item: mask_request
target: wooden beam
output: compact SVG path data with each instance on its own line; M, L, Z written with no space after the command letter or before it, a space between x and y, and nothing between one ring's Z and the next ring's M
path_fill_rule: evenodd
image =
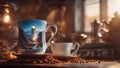
M75 32L84 32L84 25L85 21L84 23L85 17L85 8L84 3L85 5L84 1L85 2L84 0L75 0Z

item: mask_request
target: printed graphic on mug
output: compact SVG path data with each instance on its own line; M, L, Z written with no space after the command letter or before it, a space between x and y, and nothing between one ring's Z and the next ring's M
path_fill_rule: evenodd
M18 46L25 50L25 51L22 52L26 53L24 52L28 53L26 52L32 53L36 53L36 52L40 54L41 54L45 53L46 49L48 46L46 43L46 33L49 27L51 27L55 28L55 32L53 32L53 36L51 36L51 39L50 37L49 41L53 38L57 31L57 26L53 24L47 24L47 22L43 20L20 20L22 21L18 21L17 25L18 23L19 35Z

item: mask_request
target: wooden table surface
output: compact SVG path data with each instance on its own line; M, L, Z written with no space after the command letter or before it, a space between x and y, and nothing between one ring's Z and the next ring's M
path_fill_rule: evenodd
M0 63L0 68L29 68L27 67L32 68L66 68L64 67L73 68L120 68L120 63L116 61L110 61L106 62L102 62L88 63L68 63L54 64L25 64L11 63Z

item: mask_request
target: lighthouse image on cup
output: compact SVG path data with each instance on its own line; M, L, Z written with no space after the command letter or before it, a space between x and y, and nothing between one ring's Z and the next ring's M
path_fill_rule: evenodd
M51 41L52 38L56 35L57 31L57 26L53 24L47 24L47 21L43 20L37 20L31 19L33 20L21 20L17 22L19 31L18 46L20 49L21 50L18 52L23 53L31 54L29 53L36 54L44 54L49 45L50 42L49 41ZM47 41L46 43L46 33L50 27L52 27L56 30L53 30L53 34L54 33L49 39L48 43Z
M35 32L36 29L34 24L33 23L31 30L31 37L32 35L31 39L34 43L36 41Z
M27 51L32 50L33 50L33 51L38 49L38 47L40 51L40 46L42 50L42 48L43 42L41 42L46 40L42 38L44 37L41 37L45 34L42 32L44 32L46 27L41 24L41 23L30 22L28 23L23 23L25 24L21 23L19 25L19 41L18 45L25 49L27 49Z

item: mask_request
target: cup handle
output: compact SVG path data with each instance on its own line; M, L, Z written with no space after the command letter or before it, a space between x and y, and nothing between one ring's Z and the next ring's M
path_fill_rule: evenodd
M73 43L73 46L77 46L77 47L71 54L73 55L77 55L78 49L79 51L80 44L77 42Z
M53 27L55 30L51 32L51 36L48 41L49 44L50 42L56 34L57 32L57 26L54 24L48 24L46 32L47 32L50 27Z

